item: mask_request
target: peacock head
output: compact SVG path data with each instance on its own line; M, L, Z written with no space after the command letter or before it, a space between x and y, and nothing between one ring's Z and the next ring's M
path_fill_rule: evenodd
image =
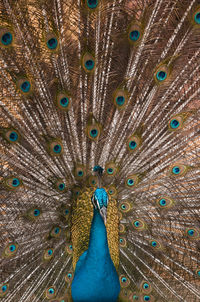
M100 214L103 219L105 226L106 224L107 211L108 201L108 197L107 193L104 188L97 188L94 193L91 199L94 207L94 209L96 209L98 210Z

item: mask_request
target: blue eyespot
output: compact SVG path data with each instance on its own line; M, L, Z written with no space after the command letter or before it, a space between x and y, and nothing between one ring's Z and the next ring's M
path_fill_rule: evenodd
M127 282L127 278L123 277L122 276L121 280L123 283Z
M69 210L67 208L65 211L66 216L67 215L69 214Z
M121 238L119 239L120 243L123 243L123 239Z
M66 108L69 104L69 99L67 97L63 97L60 101L60 104L61 106Z
M140 36L140 32L138 30L134 30L130 32L129 36L130 40L135 41L137 41L138 40Z
M87 0L87 4L89 8L93 9L97 7L98 5L98 0Z
M72 274L70 273L67 274L68 278L72 278Z
M20 182L18 178L13 178L12 183L13 188L14 187L18 187L20 184Z
M117 105L122 106L125 102L125 98L122 96L118 96L116 99L116 101Z
M81 170L79 171L78 172L78 176L80 176L80 177L84 175L82 174L84 174L82 170ZM79 192L78 193L79 195Z
M176 167L173 167L172 172L173 174L178 175L180 172L180 168L178 166L174 166Z
M148 289L149 288L149 284L148 283L144 283L143 286L144 289Z
M1 38L1 43L6 46L10 45L12 43L13 37L12 39L12 34L9 32L7 32L3 34Z
M122 204L121 207L124 211L126 209L126 205L124 204Z
M55 292L56 291L52 288L49 288L48 290L49 294L54 294Z
M12 131L9 136L10 141L14 142L18 140L18 136L17 132L13 131Z
M5 292L7 289L8 288L7 285L3 285L1 288L2 292Z
M94 61L90 59L86 61L85 64L85 68L88 70L92 70L94 67Z
M58 187L60 191L63 191L65 189L65 185L66 184L62 183L61 184L60 183Z
M200 24L200 12L199 12L195 14L195 22L198 24Z
M35 209L33 213L35 217L39 216L40 214L40 210L39 209Z
M151 244L154 248L155 247L157 246L157 242L156 241L152 241Z
M73 250L73 249L72 245L69 245L69 249L72 250Z
M195 232L193 229L189 229L188 231L188 235L191 236L193 236Z
M164 71L159 71L158 73L157 71L156 77L158 81L164 81L166 79L167 75L168 74Z
M130 149L132 150L136 148L137 147L137 143L134 141L130 141L129 144Z
M111 175L113 174L114 170L112 168L108 168L107 171L108 174Z
M166 204L166 200L165 199L161 199L159 202L160 206L165 206Z
M150 301L150 296L144 296L144 301Z
M51 249L48 250L48 254L50 257L53 253L53 250Z
M199 271L198 269L197 274L200 278L200 270Z
M129 186L133 186L134 184L134 180L132 179L128 179L127 182L128 187Z
M31 87L31 86L30 82L26 80L27 81L25 81L20 85L20 89L25 93L29 92Z
M135 221L134 223L135 227L139 227L140 226L140 222L139 221Z
M138 300L140 298L136 295L134 295L133 298L133 300Z
M16 250L16 246L13 244L9 246L9 250L12 252L14 252Z
M47 47L52 50L56 49L56 48L58 44L58 43L57 39L53 37L54 38L49 39L47 42Z
M98 130L96 129L92 129L90 132L90 136L94 138L96 138L98 134Z
M53 151L58 154L59 153L63 150L62 149L61 145L57 144L53 147Z
M54 231L56 235L57 234L60 232L60 228L58 227L56 227Z
M179 127L180 124L178 120L174 119L173 119L170 123L171 128L175 129Z

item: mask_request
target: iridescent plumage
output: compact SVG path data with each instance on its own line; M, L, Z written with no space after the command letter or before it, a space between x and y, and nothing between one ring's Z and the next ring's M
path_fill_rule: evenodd
M200 2L196 0L47 0L0 0L0 36L1 172L0 233L0 295L2 302L73 301L80 301L82 295L91 301L117 300L121 302L138 301L194 302L200 300L200 276L199 171L199 145L200 51L199 47L200 19ZM98 253L90 253L90 246L97 249ZM94 255L94 262L90 261Z

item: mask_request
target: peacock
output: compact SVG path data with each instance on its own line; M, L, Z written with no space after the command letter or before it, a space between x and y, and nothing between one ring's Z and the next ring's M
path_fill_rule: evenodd
M200 0L0 0L0 85L1 119L0 132L1 142L0 261L0 302L116 302L141 301L158 302L200 302L200 142L199 138L200 128Z

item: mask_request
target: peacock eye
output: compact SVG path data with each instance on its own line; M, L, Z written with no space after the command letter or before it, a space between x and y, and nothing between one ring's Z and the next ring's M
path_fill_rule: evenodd
M85 71L88 72L92 72L94 70L95 66L95 62L94 58L90 53L86 53L83 57L82 61L82 65Z
M121 106L125 103L125 99L124 96L118 96L116 99L116 101L117 105Z
M29 81L28 80L24 81L20 86L20 89L25 93L29 92L31 87L31 85Z
M56 238L60 236L61 234L61 228L58 226L54 227L53 227L50 233L50 236Z
M14 187L18 187L20 184L20 182L18 178L13 178L12 183L13 188Z
M114 171L113 170L112 168L108 168L107 171L108 174L111 175L112 175Z
M3 284L0 288L0 298L5 297L5 296L7 293L9 286L8 284Z
M144 297L144 301L150 301L150 296L145 295Z
M48 39L47 43L47 47L51 50L55 50L57 48L58 44L58 40L54 37L53 37L49 39Z
M129 33L129 37L131 41L137 41L138 40L140 36L140 32L138 30L134 30Z
M169 170L171 174L173 177L177 177L185 175L186 172L188 171L189 167L184 165L185 164L176 163L172 165L169 168Z
M35 217L38 217L40 214L40 210L36 209L35 209L33 213Z
M197 12L195 15L194 19L197 24L200 24L200 12Z
M65 108L69 105L69 99L67 97L63 97L65 98L60 99L60 105Z
M121 277L120 275L120 283L122 288L128 287L130 283L130 281L126 276L122 275Z
M186 232L188 238L193 239L199 239L200 234L199 236L199 230L198 230L195 228L189 228L191 229L187 229Z
M69 244L67 244L66 248L66 252L71 255L73 252L73 247L71 243Z
M73 278L73 274L74 273L70 272L65 276L65 280L67 283L71 283L71 282Z
M44 256L44 260L48 261L48 260L52 259L54 251L51 247L50 249L45 250L44 254L43 258Z
M12 32L6 32L2 34L1 38L1 42L4 46L8 46L11 45L12 41L13 41L13 37L11 33Z
M9 189L14 190L18 189L22 184L22 182L19 178L15 177L10 177L6 179L5 180L5 184Z
M4 251L5 256L7 257L11 257L15 255L18 249L18 245L14 243L10 243L12 244L7 245Z
M144 230L146 226L144 221L143 221L139 219L135 220L133 220L132 224L135 230L139 231Z
M170 123L171 128L176 129L178 128L180 124L178 120L176 119L172 119Z
M196 274L200 279L200 269L198 269L196 270Z
M132 141L129 142L129 146L131 150L135 149L137 147L137 143L136 142L132 140Z
M57 144L53 147L53 151L56 153L60 153L62 149L61 145Z
M134 180L132 179L128 179L127 182L128 187L129 186L133 186L134 184Z
M92 138L96 138L98 135L98 130L94 128L95 129L91 129L90 131L90 135Z
M161 207L167 206L166 205L166 200L165 199L161 199L160 201L159 199L159 203Z
M61 139L56 139L48 143L48 149L51 155L54 156L58 156L62 154L63 152L63 146L60 140Z
M65 185L66 184L62 183L60 184L59 185L59 190L61 191L65 189Z
M56 295L56 291L55 287L49 287L46 291L46 298L49 299L55 298Z
M79 177L83 176L83 171L78 171L78 175Z
M165 71L161 70L162 71L158 71L156 74L156 77L158 81L164 81L167 77L167 73Z
M154 248L155 247L157 246L157 242L156 241L152 241L151 244Z
M15 131L11 131L8 136L10 141L10 142L14 142L18 141L19 136L17 132Z
M98 0L87 0L87 4L90 9L93 9L97 7L98 5Z

